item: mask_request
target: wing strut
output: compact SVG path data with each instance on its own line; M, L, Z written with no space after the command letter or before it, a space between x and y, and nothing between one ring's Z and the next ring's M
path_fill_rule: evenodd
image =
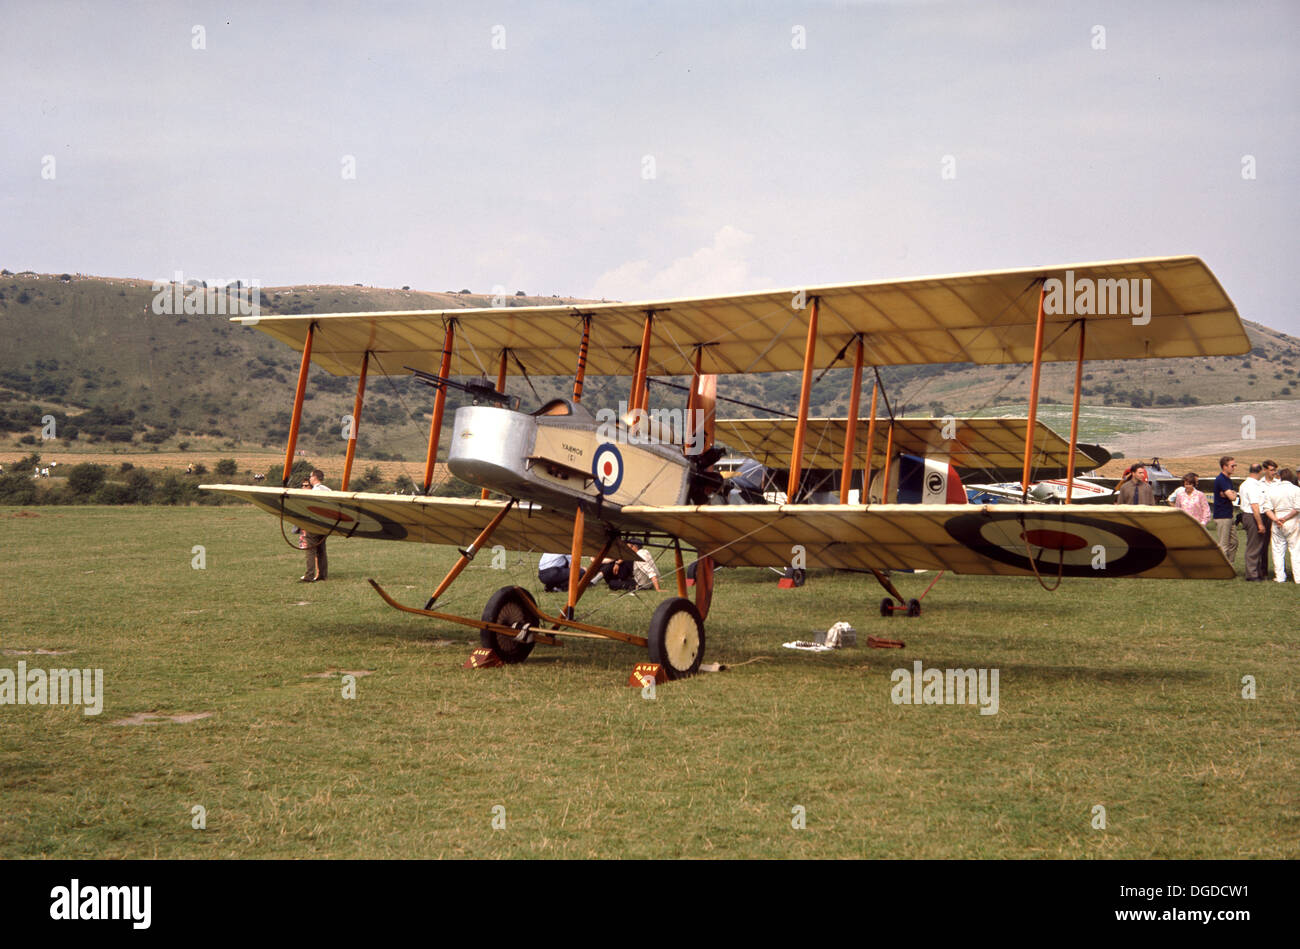
M648 401L648 365L652 328L655 310L648 310L646 314L641 343L638 352L637 361L628 404L629 411L634 411L639 408L645 408Z
M891 417L888 429L885 456L885 463L883 471L882 496L881 494L882 503L889 503L889 482L891 473L894 433L894 419Z
M583 331L579 351L579 360L574 383L572 400L575 404L580 402L582 397L585 379L585 374L588 355L591 320L590 314L583 314Z
M460 557L452 567L426 603L425 610L431 609L438 599L472 560L510 511L517 501L512 497L509 502L500 510L467 548L460 551Z
M810 300L811 305L801 381L800 399L791 459L791 467L787 489L787 496L789 503L795 503L798 489L809 407L818 325L819 299L815 296Z
M432 479L439 443L447 392L446 380L449 376L455 333L455 320L447 320L445 337L439 376L441 380L438 385L431 425L423 483L423 494L428 495Z
M507 372L507 362L509 351L506 347L501 350L496 386L496 391L504 396L505 393L505 383ZM481 499L488 500L490 492L488 488L483 488L481 494Z
M287 487L289 481L301 418L311 354L313 337L317 324L314 322L309 325L303 351L286 451L282 483L282 487Z
M846 435L841 474L841 483L839 500L841 504L847 504L852 474L859 409L864 353L864 346L861 333L857 337L856 353L849 406ZM864 486L864 502L866 491Z
M1080 335L1074 387L1066 480L1066 492L1065 503L1070 505L1072 496L1080 405L1082 374L1086 334L1086 320L1080 319L1079 323Z
M1038 304L1028 417L1022 481L1022 499L1026 499L1028 494L1034 438L1034 429L1036 422L1042 361L1045 323L1045 309L1046 286L1045 281L1040 288L1040 295Z
M866 504L870 503L870 488L876 430L877 410L877 401L880 389L880 382L878 376L873 383L873 388L867 439L866 456L862 491L860 499L861 503Z
M350 481L350 475L354 459L357 437L363 402L370 351L366 351L363 355L363 360L354 403L354 410L352 415L346 452L342 482L340 490L346 492Z

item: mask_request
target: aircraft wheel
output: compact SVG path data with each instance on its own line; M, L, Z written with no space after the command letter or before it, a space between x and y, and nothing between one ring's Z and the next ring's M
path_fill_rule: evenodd
M540 617L532 593L522 587L512 586L498 589L489 599L481 615L481 620L512 626L537 625ZM535 647L535 642L522 643L510 636L483 629L480 633L480 643L483 647L491 649L507 664L522 663Z
M670 599L660 604L651 618L648 635L648 647L650 660L663 666L671 680L686 677L698 671L705 648L705 636L703 622L697 609L688 599L678 597Z
M921 605L918 599L913 598L908 601L907 606L906 615L909 617L918 617L921 613Z
M880 606L880 613L882 617L888 618L892 616L893 610L893 602L891 598L886 597L882 599Z

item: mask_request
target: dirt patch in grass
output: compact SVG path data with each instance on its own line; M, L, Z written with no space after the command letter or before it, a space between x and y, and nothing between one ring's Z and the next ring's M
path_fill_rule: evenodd
M149 725L167 723L178 723L183 724L211 717L216 713L209 711L204 712L186 712L170 714L164 714L152 712L137 712L125 718L116 720L109 724L120 726L130 726Z

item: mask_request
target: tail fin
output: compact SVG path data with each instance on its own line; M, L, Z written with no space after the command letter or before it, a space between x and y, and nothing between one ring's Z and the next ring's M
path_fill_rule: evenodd
M947 460L902 453L898 459L897 496L894 503L907 504L967 504L967 496L957 471Z

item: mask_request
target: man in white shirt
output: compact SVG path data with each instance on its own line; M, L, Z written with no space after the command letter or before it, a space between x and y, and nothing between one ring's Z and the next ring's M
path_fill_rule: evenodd
M637 589L647 589L652 587L656 590L660 590L659 577L656 564L649 550L634 543L628 545L637 552L638 560L634 565L634 572L637 582Z
M1263 464L1265 480L1264 485L1269 503L1268 518L1270 522L1270 543L1275 582L1286 582L1285 560L1288 546L1289 530L1283 526L1294 518L1296 487L1280 477L1276 462L1267 459ZM1300 576L1296 576L1296 564L1293 556L1292 565L1293 579L1300 583Z
M1245 576L1246 581L1263 581L1267 579L1267 566L1269 527L1268 513L1272 508L1261 476L1263 464L1255 463L1250 466L1249 475L1241 484L1239 492L1239 506L1246 535Z
M562 553L544 553L539 560L538 576L539 580L543 585L545 592L555 592L566 591L568 587L570 568L570 556Z

